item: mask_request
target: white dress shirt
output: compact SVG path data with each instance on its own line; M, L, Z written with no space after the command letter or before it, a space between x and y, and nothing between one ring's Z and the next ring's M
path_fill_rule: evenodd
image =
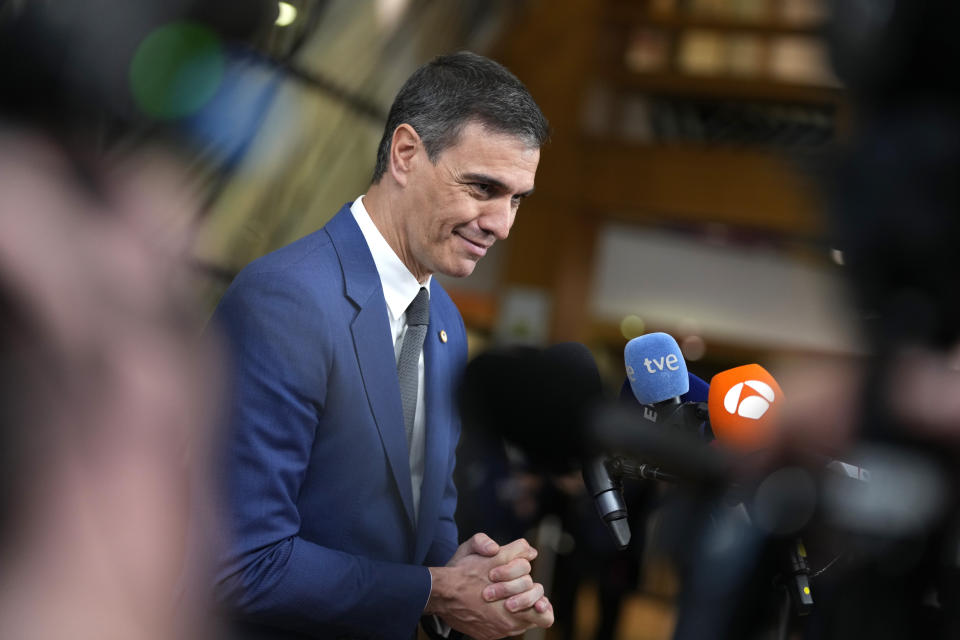
M417 281L384 238L370 217L362 202L363 196L359 196L352 205L351 211L370 250L382 284L395 353L395 362L399 360L403 337L406 332L406 310L418 293L421 287L426 287L429 296L431 275L423 285ZM409 460L413 494L414 516L418 517L421 488L423 480L425 457L424 357L421 350L418 366L418 392Z
M426 288L429 296L431 275L423 285L417 281L386 241L370 217L360 196L352 204L351 211L372 254L385 297L395 354L395 362L399 360L403 337L406 332L406 310L422 286ZM418 366L418 390L413 432L411 442L409 459L415 520L418 516L425 459L424 356L421 350ZM436 632L443 637L449 637L451 628L437 616L430 616L434 623Z

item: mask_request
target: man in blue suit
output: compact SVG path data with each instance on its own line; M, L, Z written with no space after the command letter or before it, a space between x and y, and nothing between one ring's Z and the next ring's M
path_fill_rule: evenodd
M466 362L466 335L459 313L432 273L466 277L494 242L507 237L521 200L532 193L540 149L548 134L547 122L524 86L500 64L465 52L441 57L419 68L401 89L391 109L369 191L335 215L324 228L252 263L235 279L214 315L231 342L235 367L234 414L224 448L223 479L230 545L217 575L219 594L248 637L332 637L411 638L422 615L445 634L448 626L477 638L495 638L553 624L552 606L528 575L535 552L522 539L501 547L481 533L459 546L455 523L456 491L452 479L459 424L453 389Z

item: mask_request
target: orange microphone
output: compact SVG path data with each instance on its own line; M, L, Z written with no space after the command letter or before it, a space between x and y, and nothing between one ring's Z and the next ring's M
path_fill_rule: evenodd
M773 376L758 364L748 364L717 373L710 381L708 401L708 408L711 427L715 436L720 443L732 449L747 453L763 449L772 442L783 399L783 392Z

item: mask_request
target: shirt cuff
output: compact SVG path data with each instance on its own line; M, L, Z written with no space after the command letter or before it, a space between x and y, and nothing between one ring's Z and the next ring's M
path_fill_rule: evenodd
M448 638L452 628L446 623L436 615L432 615L428 617L431 619L434 626L434 631L440 636L444 638Z
M432 614L427 617L432 625L435 633L444 638L448 638L452 629L451 627L435 614ZM432 577L433 579L432 573L430 573L430 589L428 592L428 602L430 596L432 593L433 582Z

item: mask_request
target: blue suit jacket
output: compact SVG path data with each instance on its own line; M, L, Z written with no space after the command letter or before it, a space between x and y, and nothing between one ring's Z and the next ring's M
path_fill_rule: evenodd
M411 481L394 351L382 287L371 254L347 204L324 228L252 263L240 273L219 304L214 318L229 337L235 367L233 416L224 446L220 480L226 488L226 524L231 543L218 572L218 595L245 624L269 628L268 637L282 637L279 628L319 637L354 636L410 639L431 590L427 566L443 566L456 550L454 455L460 427L452 392L466 361L466 339L462 319L454 304L434 279L431 286L430 322L425 344L426 452L418 521L414 523Z

